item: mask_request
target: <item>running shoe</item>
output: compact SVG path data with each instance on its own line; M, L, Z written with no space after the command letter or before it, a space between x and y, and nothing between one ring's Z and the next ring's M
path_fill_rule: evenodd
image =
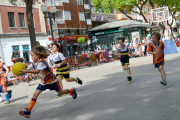
M28 110L28 108L23 109L25 110L21 110L20 109L19 114L27 118L30 118L31 111Z
M80 84L81 86L83 84L82 80L78 77L76 79L76 83Z
M11 101L7 101L3 104L8 105L12 102Z
M74 99L78 98L77 97L76 89L74 88L72 88L73 92L74 93L70 93L70 94L73 98Z
M166 80L162 80L160 83L166 86L167 85L167 81Z
M62 97L66 95L58 95L60 94L56 95L56 98Z
M12 96L12 90L9 90L8 93L8 97L11 98Z
M132 81L132 77L127 76L129 77L127 77L127 82L131 82Z

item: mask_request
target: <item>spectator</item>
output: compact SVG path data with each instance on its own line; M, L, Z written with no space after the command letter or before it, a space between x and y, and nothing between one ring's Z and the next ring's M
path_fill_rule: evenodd
M144 52L144 56L147 56L147 42L144 43L145 48Z
M93 53L91 49L91 46L89 46L87 50L86 49L85 54L87 54L87 58L85 58L85 61L89 61L89 56ZM87 64L87 66L90 66L90 64Z
M103 43L102 50L104 58L104 61L106 59L107 61L108 57L108 49L107 44L106 46L104 41Z
M131 43L130 46L130 54L133 55L134 55L135 49L133 45L133 43Z
M142 43L142 48L141 46L142 52L143 54L145 51L145 45L146 44Z
M103 43L102 50L104 51L108 51L107 44L106 46L104 41Z
M125 40L125 45L129 46L129 42L128 44L127 40Z
M100 43L99 46L98 46L101 51L102 47Z
M112 50L108 49L109 58L111 61L115 61L114 60L112 57Z
M96 44L96 47L95 45L94 50L96 57L100 63L100 47L99 49L98 44Z
M112 57L115 61L116 58L115 57L116 46L114 41L113 41L111 46L112 50Z
M163 31L160 31L160 36L161 34L160 41L163 41L163 36L165 35L161 32Z
M50 48L47 50L51 51L52 49L52 43L50 43L48 47Z
M15 49L15 51L12 56L11 59L12 62L15 63L15 60L18 58L20 58L20 56L17 49Z

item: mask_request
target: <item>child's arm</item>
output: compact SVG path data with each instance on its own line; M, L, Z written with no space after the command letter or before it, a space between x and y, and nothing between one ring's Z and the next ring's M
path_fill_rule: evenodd
M38 74L41 70L27 70L23 69L25 70L20 70L19 73L21 74L30 73L34 74Z
M57 65L53 66L53 68L57 68L67 63L67 60L66 59L64 60L60 63Z
M9 70L6 65L3 65L3 66L6 71L6 72L4 76L5 78L9 72Z

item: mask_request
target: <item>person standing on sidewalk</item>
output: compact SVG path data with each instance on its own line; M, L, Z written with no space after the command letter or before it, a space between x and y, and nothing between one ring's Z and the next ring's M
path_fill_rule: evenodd
M53 56L53 60L55 64L53 67L53 69L56 69L56 76L58 80L61 87L61 89L63 89L63 85L62 82L63 78L68 82L75 82L81 85L83 84L82 80L80 79L78 78L80 77L73 78L72 76L70 79L70 74L69 67L67 65L67 61L62 53L60 53L60 46L57 44L53 44L53 46L52 51L54 52ZM56 96L57 98L63 96L59 94Z
M165 63L164 60L164 50L165 46L164 48L164 43L160 41L161 34L157 32L153 32L151 35L152 39L152 42L149 44L148 51L149 54L153 54L153 63L155 66L155 68L157 68L161 74L162 80L160 83L164 85L167 85L166 76L166 74L163 67Z
M116 46L114 41L113 41L111 46L112 50L112 57L115 61L116 60L115 56Z
M127 82L131 82L132 80L130 68L128 66L130 65L129 60L129 51L128 46L124 44L125 38L126 37L120 37L116 38L118 39L119 46L117 48L116 55L119 56L120 56L120 60L124 71L127 71L128 75L127 80Z

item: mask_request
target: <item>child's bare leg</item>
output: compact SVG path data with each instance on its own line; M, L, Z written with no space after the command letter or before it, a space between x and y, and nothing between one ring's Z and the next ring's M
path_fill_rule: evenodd
M28 82L29 84L28 78L26 75L25 78L24 78L27 84Z
M69 78L71 79L66 79L67 82L76 82L76 79L74 78Z
M159 72L162 74L163 80L166 80L166 75L162 65L158 67Z
M63 77L61 76L57 78L58 81L60 85L62 91L63 87L63 84L62 83Z
M131 72L127 64L126 66L125 66L129 77L130 75L131 77Z

